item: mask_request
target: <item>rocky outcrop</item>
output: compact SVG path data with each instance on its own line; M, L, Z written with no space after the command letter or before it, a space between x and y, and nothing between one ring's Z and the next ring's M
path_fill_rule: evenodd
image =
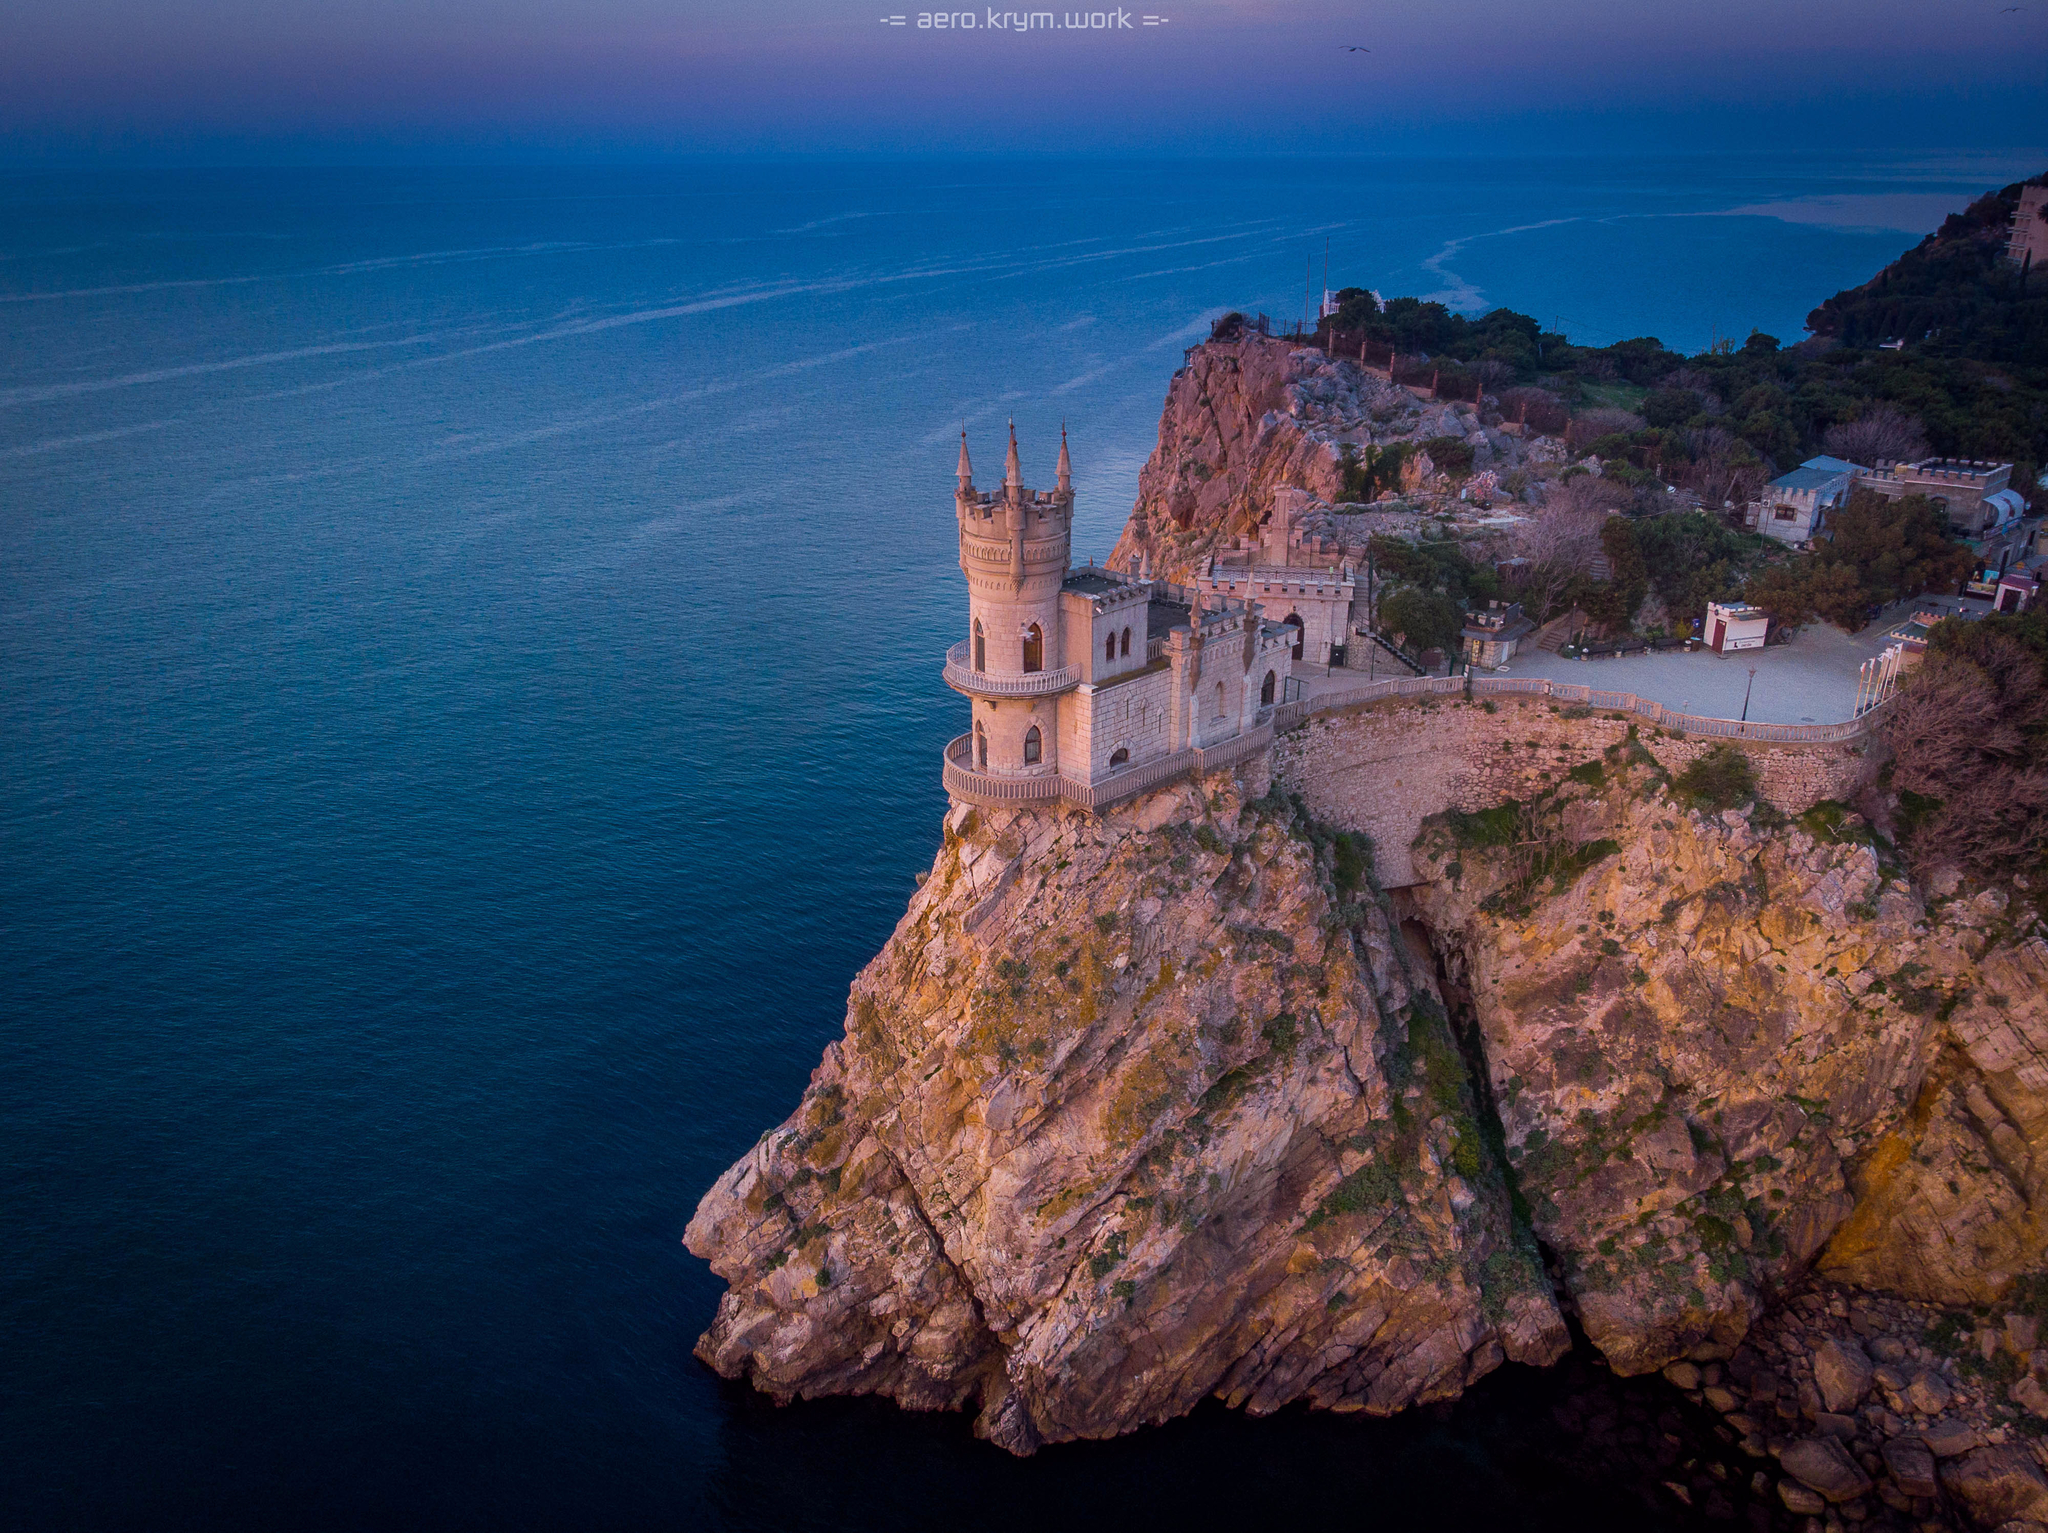
M894 936L853 985L847 1022L798 1108L710 1189L687 1238L730 1285L699 1356L779 1397L876 1392L914 1408L977 1407L979 1431L1016 1452L1168 1419L1210 1394L1261 1413L1294 1401L1379 1414L1454 1395L1506 1359L1545 1363L1565 1348L1568 1313L1619 1374L1720 1365L1808 1272L1930 1306L2001 1301L2048 1253L2040 1216L2048 955L2037 919L1999 890L1923 892L1861 818L1828 802L1793 820L1759 800L1716 809L1626 736L1531 800L1429 819L1411 852L1419 883L1387 897L1369 879L1370 844L1312 821L1300 798L1226 776L1162 791L1095 819L1067 809L952 814L945 843ZM1855 1412L1891 1376L1843 1338L1804 1361L1806 1421ZM1812 1448L1784 1495L1860 1498L1869 1463ZM1943 1458L1943 1379L1893 1379ZM2048 1409L2048 1352L2035 1352L2000 1410ZM1743 1382L1707 1402L1740 1415Z
M1196 345L1170 384L1157 446L1140 474L1138 503L1108 562L1117 569L1136 570L1147 558L1156 576L1186 581L1205 556L1235 537L1251 535L1272 511L1274 490L1293 486L1327 509L1342 498L1342 451L1453 435L1472 444L1479 471L1519 460L1515 439L1484 427L1470 405L1428 404L1352 362L1330 360L1320 350L1243 332L1236 339ZM1410 490L1428 473L1419 461L1408 466Z
M1987 1302L2048 1254L2040 1223L2040 1050L2048 1041L2047 944L2014 928L1997 892L1930 910L1881 839L1833 805L1790 822L1758 802L1714 813L1688 806L1651 755L1631 740L1534 803L1433 821L1413 852L1424 882L1404 895L1443 953L1454 1011L1471 1018L1499 1108L1507 1156L1537 1235L1555 1251L1592 1341L1624 1372L1739 1342L1770 1296L1807 1268L1913 1299Z
M1160 793L1096 819L1074 811L955 812L936 862L883 951L853 983L845 1036L829 1048L799 1108L710 1189L686 1238L731 1286L697 1351L708 1364L781 1397L874 1392L919 1409L978 1403L978 1431L1018 1453L1047 1441L1106 1436L1183 1413L1208 1394L1262 1413L1294 1401L1377 1414L1452 1396L1506 1359L1545 1364L1563 1352L1567 1335L1533 1243L1519 1224L1440 1000L1371 894L1359 845L1319 835L1284 801L1221 778Z

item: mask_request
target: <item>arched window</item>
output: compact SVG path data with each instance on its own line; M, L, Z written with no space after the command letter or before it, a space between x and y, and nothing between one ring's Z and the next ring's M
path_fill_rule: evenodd
M988 766L988 745L985 730L978 720L974 730L976 759L977 768L986 773Z
M1124 657L1128 657L1130 653L1131 639L1131 630L1126 626L1121 633L1121 652Z
M976 672L986 671L985 634L981 620L976 618L973 625L973 667Z
M1023 758L1026 765L1039 763L1042 758L1042 738L1038 727L1034 725L1027 731L1023 746Z
M1129 764L1130 754L1128 749L1120 747L1113 752L1108 764L1113 772Z
M1105 645L1105 660L1113 662L1116 657L1116 637L1113 632L1107 637Z
M1214 718L1221 720L1225 714L1224 700L1225 692L1223 683L1218 681L1213 688Z
M1270 705L1275 701L1276 689L1276 672L1270 671L1266 674L1261 688L1260 699L1262 705Z
M1025 630L1023 638L1023 672L1034 673L1043 671L1043 635L1040 626L1034 623Z
M1304 652L1304 621L1297 613L1290 613L1283 621L1285 625L1292 627L1295 634L1291 657L1295 660L1302 660Z

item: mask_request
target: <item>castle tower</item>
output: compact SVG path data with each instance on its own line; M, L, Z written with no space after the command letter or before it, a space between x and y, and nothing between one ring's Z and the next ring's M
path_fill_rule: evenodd
M1019 450L1012 421L1002 489L988 494L975 489L963 431L956 496L960 564L969 586L968 632L947 654L946 682L971 700L973 769L996 775L1029 776L1058 773L1058 696L1073 690L1082 678L1063 631L1061 593L1069 568L1072 513L1071 467L1063 437L1056 490L1034 493L1023 485Z

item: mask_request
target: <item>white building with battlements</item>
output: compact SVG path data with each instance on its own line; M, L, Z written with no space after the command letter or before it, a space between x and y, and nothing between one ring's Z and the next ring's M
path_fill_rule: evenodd
M1272 709L1286 697L1298 629L1262 619L1256 601L1232 600L1095 567L1071 568L1072 483L1064 431L1053 492L1025 489L1012 425L1003 485L990 493L976 490L963 432L956 495L960 564L968 586L967 636L948 652L943 676L971 705L971 728L947 745L944 783L955 800L988 805L1060 800L1096 810L1182 774L1230 765L1270 743Z

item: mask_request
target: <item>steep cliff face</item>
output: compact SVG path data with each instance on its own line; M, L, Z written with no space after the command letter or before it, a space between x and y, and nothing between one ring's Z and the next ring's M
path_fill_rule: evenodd
M1413 852L1425 882L1404 895L1444 953L1453 1009L1475 1028L1500 1114L1509 1163L1537 1234L1558 1254L1590 1339L1625 1373L1739 1341L1769 1295L1812 1262L1827 1276L1924 1300L1986 1303L2042 1259L2043 1044L2048 1042L2048 946L2016 930L1997 891L1930 912L1881 841L1830 805L1789 823L1757 804L1715 813L1688 807L1647 752L1627 741L1534 804L1432 821Z
M1517 1225L1439 1000L1368 891L1358 846L1318 836L1282 801L1221 778L1161 793L1095 820L1066 810L954 815L932 871L886 946L854 983L844 1038L830 1046L798 1110L711 1188L686 1238L731 1286L698 1355L778 1396L876 1392L921 1409L980 1403L978 1430L1014 1451L1173 1418L1210 1393L1260 1413L1293 1401L1378 1413L1453 1395L1506 1358L1548 1363L1565 1349L1566 1335L1533 1244Z
M1155 574L1183 581L1218 544L1252 531L1273 509L1273 490L1289 485L1326 504L1338 501L1342 487L1341 449L1453 435L1472 444L1477 467L1516 456L1513 439L1483 428L1469 406L1424 404L1406 389L1392 385L1356 365L1264 336L1247 334L1238 339L1197 345L1170 384L1157 446L1141 473L1137 506L1109 561L1114 568L1135 570L1148 555Z
M1380 1414L1457 1393L1505 1359L1548 1363L1566 1347L1562 1304L1620 1373L1730 1355L1768 1304L1807 1272L1929 1303L1990 1303L2048 1258L2043 1179L2048 1163L2048 948L2035 917L1999 894L1923 896L1861 820L1829 803L1791 821L1764 804L1702 809L1642 745L1624 737L1532 801L1428 820L1411 853L1421 882L1390 897L1374 892L1365 842L1319 828L1295 799L1228 776L1163 791L1096 819L1066 809L950 816L945 844L894 936L854 983L846 1023L798 1108L706 1193L686 1240L730 1284L699 1356L781 1397L876 1392L918 1409L978 1405L978 1430L1016 1452L1171 1418L1209 1394L1262 1413L1293 1401Z

